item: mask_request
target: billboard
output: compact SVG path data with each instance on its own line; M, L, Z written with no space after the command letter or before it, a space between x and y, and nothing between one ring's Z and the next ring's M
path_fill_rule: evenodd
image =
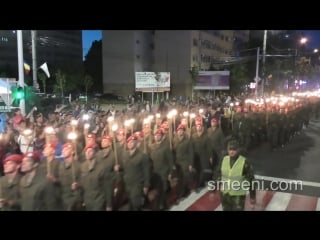
M170 91L170 72L136 72L135 75L135 87L136 91L149 92L157 92Z
M194 90L229 90L230 88L230 71L199 71L199 73L196 80L194 84Z

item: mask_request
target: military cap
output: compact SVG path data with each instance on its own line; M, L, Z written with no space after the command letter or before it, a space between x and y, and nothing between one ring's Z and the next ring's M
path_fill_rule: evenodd
M96 143L90 143L86 145L84 150L86 151L91 148L95 150L99 147L98 146Z
M66 143L61 147L64 148L73 148L73 144L71 143Z
M3 160L3 163L5 163L9 161L13 161L17 163L18 164L20 164L22 162L23 156L24 155L18 154L12 154L8 156Z
M161 124L160 128L162 128L166 130L170 129L169 128L167 121L166 123Z
M116 134L117 132L117 135L124 135L125 134L125 130L124 129L121 129L117 130Z
M163 135L163 130L160 128L159 128L155 130L154 135L160 134Z
M230 140L232 141L228 142L228 147L226 148L231 149L235 149L236 150L240 148L240 146L239 142L235 140Z
M104 135L103 137L102 135L102 140L109 140L111 143L113 140L113 138L112 137L108 135Z
M211 124L213 122L218 122L218 119L216 118L212 118L211 120Z
M50 148L56 149L58 144L56 141L55 141L45 144L44 148L45 146L45 148L48 147L52 147Z
M131 135L127 140L127 143L133 140L137 140L137 137L135 135Z
M95 139L96 138L96 134L92 133L91 133L87 135L87 138L94 138Z
M182 124L181 124L177 127L177 131L180 130L181 130L185 131L186 129L186 127Z
M144 133L142 131L138 131L133 134L138 138L143 138L144 137Z
M41 154L39 152L35 151L33 152L26 152L24 155L24 157L32 158L35 162L39 162L41 158Z

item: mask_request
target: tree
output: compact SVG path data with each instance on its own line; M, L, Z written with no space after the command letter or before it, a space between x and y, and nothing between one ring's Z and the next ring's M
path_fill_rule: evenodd
M47 78L45 74L43 72L39 72L41 73L38 73L38 77L42 84L44 94L45 92L46 94L46 82Z
M90 89L94 83L92 77L90 75L86 74L84 78L84 83L83 81L84 85L86 94L86 101L87 103L88 95L87 97L88 89Z
M62 70L58 70L55 74L56 84L54 86L54 92L56 93L60 93L61 98L62 96L63 102L64 100L64 93L66 86L66 76L65 74L60 71Z
M231 88L230 90L234 93L240 92L244 90L241 89L251 81L249 79L253 79L253 77L251 78L248 75L248 68L247 64L239 63L241 64L235 64L231 66L230 71L230 84Z
M100 41L94 41L88 53L85 57L84 65L85 73L91 76L93 81L93 90L97 92L103 92L102 71L102 40L98 40Z

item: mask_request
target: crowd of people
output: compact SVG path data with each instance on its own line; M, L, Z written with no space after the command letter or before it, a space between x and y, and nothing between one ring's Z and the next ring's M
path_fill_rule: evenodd
M74 211L79 210L118 211L127 206L129 210L165 210L187 196L193 191L198 191L202 188L220 172L222 160L237 146L238 153L245 155L251 149L267 141L270 145L270 150L274 151L283 147L306 126L312 116L318 117L320 103L318 98L300 98L295 100L275 98L270 101L256 102L241 97L232 99L202 101L196 104L177 102L161 102L157 109L133 103L121 111L112 107L107 111L101 111L98 106L93 107L75 103L70 111L57 110L45 116L34 108L26 117L17 108L11 117L7 116L0 119L4 125L0 138L0 209L5 210L32 210Z

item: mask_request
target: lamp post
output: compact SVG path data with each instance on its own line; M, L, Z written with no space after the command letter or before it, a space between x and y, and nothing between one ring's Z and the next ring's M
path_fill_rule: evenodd
M264 30L263 47L262 65L262 82L261 91L261 95L264 96L264 92L265 76L265 64L266 50L267 34L267 30Z
M259 55L260 47L258 47L257 50L257 57L256 66L256 70L255 85L255 96L258 97L258 88L259 72Z
M301 51L302 46L305 46L308 41L308 38L304 37L301 37L296 43L296 51L294 63L294 78L293 87L295 87L295 83L300 74L299 73L300 63L302 62L301 60L303 59L301 55Z
M24 69L23 50L23 41L22 30L17 30L17 41L18 59L18 65L19 81L19 85L24 88ZM25 100L24 98L20 100L20 106L21 112L24 116L26 113L25 104Z
M37 70L38 70L37 66L37 62L36 45L36 30L31 30L31 34L32 50L32 58L33 82L33 86L35 89L39 89L39 86L37 80Z

